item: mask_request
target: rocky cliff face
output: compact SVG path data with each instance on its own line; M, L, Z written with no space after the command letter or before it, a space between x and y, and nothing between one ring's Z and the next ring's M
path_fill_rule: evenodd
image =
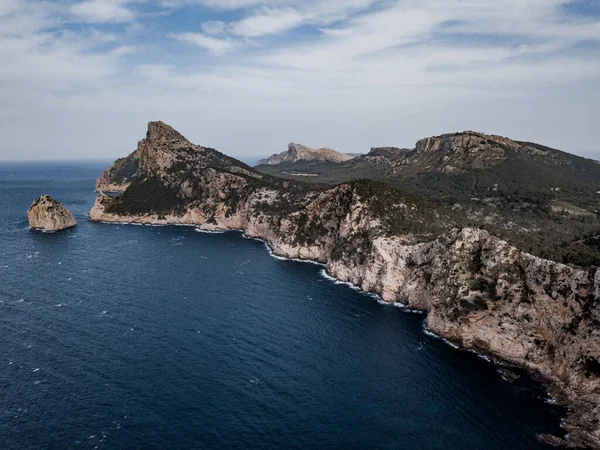
M192 151L197 153L205 149L191 143L178 132L162 122L149 122L146 138L140 141L136 150L128 157L119 159L98 178L96 185L97 191L123 192L131 185L132 181L153 171L162 171L173 165L173 151L181 152Z
M442 213L430 205L378 183L362 181L341 184L326 190L306 190L300 185L260 176L240 163L177 139L169 140L169 133L149 134L129 160L140 159L139 169L130 185L119 195L112 198L100 192L89 218L97 221L166 224L193 224L202 229L235 229L266 241L275 254L291 258L310 259L324 263L332 276L378 294L386 301L403 303L411 308L428 311L427 324L430 330L459 345L533 371L548 383L554 395L571 407L572 412L565 424L570 444L600 448L600 271L578 269L530 255L480 229L472 228L441 230L437 224L444 222ZM110 168L101 185L116 184Z
M73 214L63 205L46 194L35 200L27 212L30 228L48 231L57 231L69 228L75 227L77 224Z
M412 166L417 170L447 173L463 173L468 170L479 169L484 169L496 166L515 154L521 154L548 159L560 159L561 152L533 144L515 141L505 137L470 131L465 131L460 133L446 134L438 136L425 138L418 141L413 149L399 149L391 147L373 148L370 153L364 156L385 158L391 164L399 166Z
M284 162L293 163L300 161L342 162L351 159L356 155L344 154L329 148L313 149L298 143L290 143L287 151L273 155L266 159L261 160L256 164L261 165L276 165L284 163Z

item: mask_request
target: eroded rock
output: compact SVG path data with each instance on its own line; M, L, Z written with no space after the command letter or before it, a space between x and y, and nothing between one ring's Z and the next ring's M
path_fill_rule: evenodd
M61 203L46 195L42 195L33 202L27 213L30 227L36 229L46 231L58 231L74 227L77 225L76 219L70 211Z

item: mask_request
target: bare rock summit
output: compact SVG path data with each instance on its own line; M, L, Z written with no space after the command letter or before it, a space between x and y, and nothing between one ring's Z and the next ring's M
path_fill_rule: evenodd
M341 153L329 148L313 149L298 143L290 143L287 151L273 155L268 158L259 161L257 165L276 165L287 162L292 163L300 161L310 161L333 162L338 163L352 159L354 156L352 155Z
M75 227L77 224L76 220L72 213L61 203L46 195L42 195L33 202L27 213L30 227L36 229L46 231L57 231L69 228Z

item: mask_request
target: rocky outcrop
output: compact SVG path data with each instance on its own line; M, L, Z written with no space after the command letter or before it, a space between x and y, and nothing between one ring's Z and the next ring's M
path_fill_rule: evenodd
M313 149L298 143L290 143L287 151L273 155L268 158L259 161L256 165L277 165L285 162L292 163L300 161L310 161L333 162L337 163L349 160L358 155L356 154L347 154L341 153L329 148Z
M89 217L95 221L194 225L207 230L242 230L247 236L265 240L275 254L289 258L310 259L326 264L329 275L380 295L384 301L402 303L411 308L428 311L427 325L430 330L461 346L529 370L545 381L558 399L570 406L571 412L564 424L570 444L600 449L600 271L577 269L528 254L481 229L467 228L440 231L435 225L445 220L435 208L381 184L363 181L342 184L323 191L305 190L302 185L265 176L260 178L242 164L211 150L182 144L160 146L164 136L147 136L132 158L143 160L133 182L119 195L113 198L100 192ZM565 443L561 439L545 436L544 440Z
M416 143L415 150L419 152L434 152L441 151L455 153L459 153L473 151L485 151L491 148L511 148L515 150L520 147L519 143L508 138L500 136L492 135L471 131L466 131L461 133L448 134L422 139Z
M76 220L72 213L63 205L59 202L47 195L43 195L35 200L27 212L30 228L46 231L58 231L69 228L75 227L77 224Z

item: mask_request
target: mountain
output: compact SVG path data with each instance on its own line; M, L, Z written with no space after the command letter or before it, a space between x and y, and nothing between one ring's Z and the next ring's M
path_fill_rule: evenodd
M90 212L91 221L194 225L203 230L241 230L249 237L263 239L277 256L321 261L331 276L377 294L386 302L400 302L411 308L427 311L427 328L460 346L531 371L546 382L553 395L571 409L563 427L568 431L568 443L557 437L543 439L566 445L600 448L600 270L592 267L577 268L527 253L521 245L514 245L477 226L461 226L476 209L475 205L495 205L495 189L467 204L467 187L461 180L469 174L484 183L481 173L496 174L497 189L515 196L510 211L528 216L541 213L544 223L554 216L558 227L565 227L574 215L544 210L537 202L560 200L586 212L575 215L575 221L584 224L597 219L587 191L575 196L561 178L548 181L549 185L566 191L550 190L547 200L526 197L515 189L529 185L518 174L537 161L541 171L571 163L575 166L562 170L567 180L575 170L589 171L580 175L579 186L595 185L595 163L544 147L466 132L420 141L415 150L375 149L354 161L335 164L347 172L335 173L330 162L307 166L325 168L320 185L264 174L211 148L194 145L163 122L151 122L146 136L131 155L117 161L98 178L99 194ZM359 179L331 185L333 179L366 168L385 181ZM427 190L412 186L408 191L393 187L411 173ZM549 232L544 227L535 232L529 229L515 231L526 237ZM516 169L516 160L526 167L517 174L506 172L506 164ZM502 216L504 209L497 207L493 221L512 221ZM482 188L476 183L470 183L473 198ZM453 184L446 184L447 176L458 177ZM435 198L435 179L440 198ZM530 174L530 179L539 179L538 174ZM519 184L510 188L512 179ZM456 196L455 203L446 201Z
M471 226L483 228L529 252L551 259L584 267L600 265L600 163L537 144L516 141L503 137L468 131L422 139L411 149L387 148L374 148L367 154L335 165L321 162L301 162L258 167L258 171L285 178L297 178L295 174L301 173L305 182L334 185L356 179L369 179L384 182L401 190L437 203L439 207L455 211L456 227Z
M356 155L350 154L344 154L329 148L313 149L298 143L290 143L287 151L270 156L269 158L258 161L257 165L276 165L284 163L292 163L300 161L318 161L338 163L352 159Z

